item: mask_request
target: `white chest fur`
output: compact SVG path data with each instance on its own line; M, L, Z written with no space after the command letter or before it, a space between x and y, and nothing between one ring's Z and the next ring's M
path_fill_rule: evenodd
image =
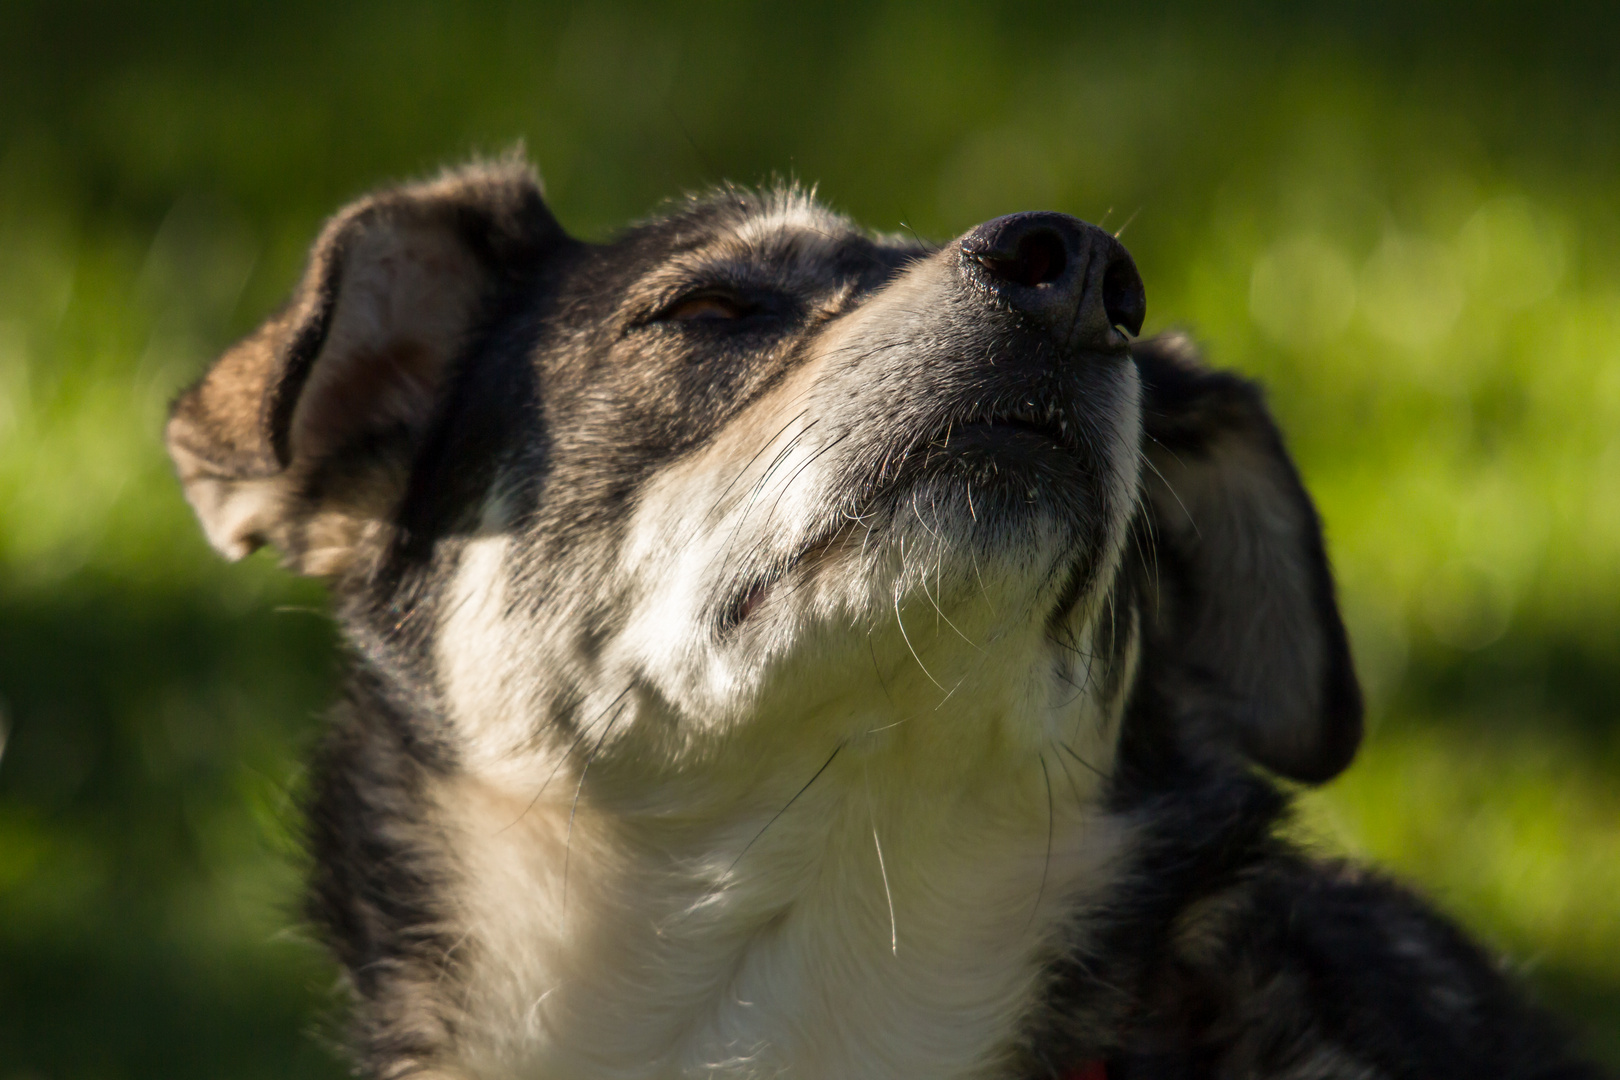
M843 752L780 817L760 811L720 821L605 815L563 790L529 801L464 779L440 792L448 839L462 872L455 917L463 926L469 982L464 1009L463 1068L477 1077L963 1077L991 1075L1008 1049L1064 914L1106 886L1122 828L1095 811L1095 776L1041 757L1031 775L947 787L925 762L909 772L888 750Z

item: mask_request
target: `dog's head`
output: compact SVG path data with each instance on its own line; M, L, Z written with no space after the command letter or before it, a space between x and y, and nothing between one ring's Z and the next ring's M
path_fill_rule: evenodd
M1321 781L1346 765L1359 737L1359 702L1315 513L1253 386L1202 366L1179 339L1138 340L1145 300L1136 266L1113 235L1062 214L1000 217L938 247L860 231L797 191L724 191L685 202L600 247L566 237L521 165L477 168L361 201L327 226L290 305L227 355L175 405L167 443L212 544L232 558L272 543L297 570L330 578L349 632L418 727L416 743L445 763L516 778L561 755L626 793L702 777L720 761L757 778L787 745L813 755L896 739L937 748L921 757L983 769L1079 738L1106 770L1126 700L1150 695L1177 752L1245 757L1287 777Z

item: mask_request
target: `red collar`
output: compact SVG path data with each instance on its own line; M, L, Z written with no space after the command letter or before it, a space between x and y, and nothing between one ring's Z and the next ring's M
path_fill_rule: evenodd
M1108 1080L1108 1073L1105 1061L1099 1059L1086 1062L1075 1067L1066 1074L1064 1080Z

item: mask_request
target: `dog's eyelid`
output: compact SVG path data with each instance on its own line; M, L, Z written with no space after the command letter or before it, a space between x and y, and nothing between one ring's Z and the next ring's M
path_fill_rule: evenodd
M735 321L755 312L758 308L757 304L729 290L704 289L684 294L653 315L649 321L685 322Z
M679 291L669 300L652 308L649 314L636 321L635 326L665 323L734 323L760 316L774 316L783 314L795 307L793 299L774 289L722 284L707 284Z

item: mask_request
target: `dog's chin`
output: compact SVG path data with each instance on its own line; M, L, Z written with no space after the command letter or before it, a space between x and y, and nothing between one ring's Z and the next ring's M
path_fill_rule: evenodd
M914 457L885 484L865 496L858 514L838 513L800 543L794 553L733 586L720 608L719 629L725 635L747 632L750 624L785 607L814 607L816 598L831 593L864 598L868 625L916 599L949 618L954 606L991 607L1010 618L1058 623L1071 611L1107 543L1107 473L1045 431L1024 425L995 423L964 426L953 431L946 442ZM807 610L788 618L815 618ZM864 606L853 600L842 608Z
M1112 467L1066 444L1044 429L1015 423L986 423L957 428L940 448L919 456L875 500L896 537L904 539L907 549L962 564L961 569L982 576L993 569L1007 581L1032 574L1031 588L1106 542Z

